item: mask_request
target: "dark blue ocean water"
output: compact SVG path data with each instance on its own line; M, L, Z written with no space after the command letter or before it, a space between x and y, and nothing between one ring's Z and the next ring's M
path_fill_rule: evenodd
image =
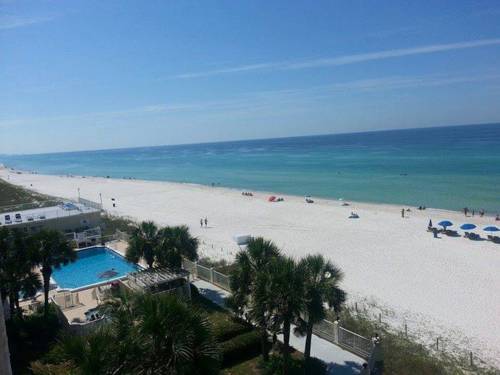
M330 198L342 198L350 200L426 206L458 210L466 206L486 210L491 213L500 211L500 124L492 124L330 135L217 143L64 153L16 156L0 156L0 162L12 167L51 174L68 174L119 177L207 184L215 183L227 187Z

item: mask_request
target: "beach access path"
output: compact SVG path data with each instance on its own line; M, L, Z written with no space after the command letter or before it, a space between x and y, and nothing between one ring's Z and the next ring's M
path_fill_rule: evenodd
M327 364L328 374L343 375L354 375L359 374L362 365L365 361L361 358L313 334L311 346L311 356L315 357L322 360ZM208 282L197 279L192 284L196 286L202 296L225 308L225 300L230 294L230 293ZM305 337L297 337L292 333L290 336L290 345L297 350L303 352L305 345ZM278 340L283 341L283 336L278 334ZM292 325L292 332L294 327Z
M81 197L99 202L101 196L104 209L111 214L127 216L135 220L152 220L161 225L187 225L200 242L200 256L232 259L239 249L232 237L240 235L262 236L273 241L287 254L296 258L313 253L321 253L341 267L346 275L342 286L349 294L349 302L365 302L371 309L375 304L383 309L383 320L400 329L407 324L409 334L420 337L424 343L432 344L438 335L442 341L458 346L462 354L472 351L480 357L493 361L500 366L500 335L499 331L500 301L500 245L487 241L473 241L465 238L440 235L436 238L426 230L430 218L434 224L446 219L456 224L471 222L480 227L497 224L492 217L464 217L463 213L429 208L421 212L414 207L402 219L400 206L348 202L350 206L343 206L341 201L314 198L315 204L306 204L303 197L282 195L285 201L272 203L267 201L268 193L254 192L253 197L243 196L238 190L189 184L91 177L53 176L25 173L16 174L6 169L0 169L0 177L12 183L42 193L65 198L76 198L79 192ZM347 219L352 210L359 215L359 219ZM200 227L200 218L208 218L208 226Z

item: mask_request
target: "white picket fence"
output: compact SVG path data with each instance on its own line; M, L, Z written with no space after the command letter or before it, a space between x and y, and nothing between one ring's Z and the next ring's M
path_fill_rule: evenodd
M227 291L231 291L230 286L229 276L228 276L216 271L212 268L207 267L191 261L187 259L183 258L182 264L182 268L190 272L193 276L211 283Z

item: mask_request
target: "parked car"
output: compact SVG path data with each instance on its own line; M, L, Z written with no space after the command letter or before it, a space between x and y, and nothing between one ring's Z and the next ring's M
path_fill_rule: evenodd
M22 218L20 213L16 213L15 216L15 222L18 223L22 222Z

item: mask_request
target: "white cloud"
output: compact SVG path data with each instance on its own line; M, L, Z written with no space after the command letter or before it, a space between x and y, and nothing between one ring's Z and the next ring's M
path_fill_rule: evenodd
M51 21L57 17L53 15L43 16L22 16L8 15L0 16L0 30L5 30L17 28L24 27L36 24Z
M500 45L500 38L495 39L486 39L463 42L444 44L439 44L399 49L388 50L366 53L347 55L330 58L324 58L314 59L297 62L268 62L264 63L238 66L200 72L187 73L172 76L169 78L186 79L213 76L234 73L254 71L275 70L309 69L314 68L331 67L387 59L409 56L435 53L456 50L476 48L496 45Z
M209 113L229 115L243 112L248 114L257 113L264 108L274 111L278 108L308 107L319 99L329 99L339 93L357 93L444 86L480 82L487 82L495 86L500 80L500 74L475 75L471 74L464 76L446 76L438 75L405 77L401 76L390 76L334 83L304 88L294 88L243 93L230 99L219 99L181 103L159 103L117 110L28 118L9 118L0 119L0 129L6 129L19 126L36 126L40 124L63 124L75 122L86 124L112 125L114 121L126 119L163 118L175 114L183 114L192 115L197 113L205 115Z

